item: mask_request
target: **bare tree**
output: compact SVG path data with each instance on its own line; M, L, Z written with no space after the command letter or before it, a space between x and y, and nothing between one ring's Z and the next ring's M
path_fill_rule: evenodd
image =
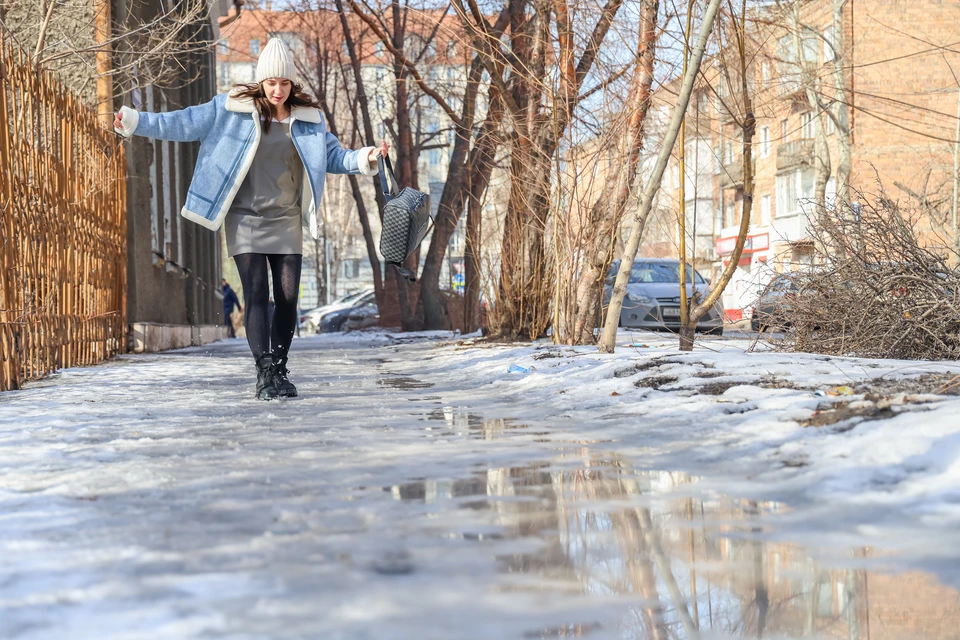
M672 115L661 146L653 172L648 178L641 199L639 209L633 222L628 240L623 252L618 274L615 282L599 347L601 353L612 353L615 348L619 316L627 285L647 217L651 209L655 195L660 187L665 169L678 136L701 65L709 37L714 25L722 0L711 0L703 15L699 31Z
M595 328L599 319L604 278L613 258L614 244L610 241L617 235L639 168L647 114L650 106L656 48L659 0L643 0L641 4L635 68L625 111L626 116L620 141L615 178L607 181L587 218L581 225L583 236L579 241L585 259L573 278L576 287L570 304L564 304L563 296L558 293L555 312L554 341L572 344L593 344ZM563 278L558 276L557 289L562 286ZM570 316L562 319L564 311Z
M162 88L182 87L196 78L187 73L183 61L189 54L209 50L213 44L210 31L199 28L208 21L209 7L206 0L180 0L170 3L123 4L115 15L111 10L112 3L106 0L40 0L36 2L4 2L0 18L0 27L18 41L24 49L32 52L36 64L59 75L89 102L100 104L101 117L108 118L113 109L113 99L131 90L134 85L125 80L135 77L140 83Z

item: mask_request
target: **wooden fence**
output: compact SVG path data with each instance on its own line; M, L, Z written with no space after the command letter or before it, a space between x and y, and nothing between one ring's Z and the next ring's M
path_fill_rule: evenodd
M22 52L9 45L0 34L0 391L20 388L25 380L35 379L59 368L97 363L125 349L126 319L126 266L125 157L118 138L98 121L96 114L50 74L37 69Z

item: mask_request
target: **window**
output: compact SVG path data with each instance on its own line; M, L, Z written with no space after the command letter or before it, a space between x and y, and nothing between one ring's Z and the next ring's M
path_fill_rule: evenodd
M251 39L249 44L250 48L250 54L253 56L258 56L261 51L261 43L259 39Z
M771 221L771 195L763 195L761 198L761 226L768 226Z
M823 36L823 59L825 63L832 62L835 58L835 53L833 48L834 38L834 30L832 24L825 29Z
M721 151L720 146L715 146L713 149L713 171L714 175L718 175L722 172Z
M724 227L729 227L734 226L735 222L735 205L731 203L727 205L726 210L726 216L724 222Z
M771 77L770 63L769 60L763 60L761 63L761 78L762 86L766 86L769 84Z
M360 260L346 260L342 263L343 265L342 270L344 278L355 279L359 277L360 265Z
M436 56L436 51L434 43L430 42L425 49L425 53L428 58L432 58Z
M806 27L803 31L802 42L801 46L804 66L809 67L814 66L818 63L819 45L820 38L818 33Z
M832 135L836 132L836 127L835 122L832 116L832 111L826 115L826 124L825 128L826 132L826 135Z
M295 54L303 52L304 44L301 35L296 32L268 32L268 38L278 38L284 42L291 50Z
M431 149L429 152L429 162L431 166L437 166L440 162L440 153L438 149Z
M450 81L454 80L455 72L454 68L452 66L448 66L446 69L446 77L448 81Z
M456 54L456 41L450 40L447 44L447 57L450 58L454 57Z
M789 131L788 126L788 120L785 119L781 121L780 128L780 135L781 143L787 142L788 138Z
M383 54L384 49L384 45L381 41L377 41L374 47L375 51L375 55L379 56Z
M385 109L385 102L382 96L378 95L377 95L375 99L376 106L378 110L382 110L381 111Z
M771 149L770 136L770 126L763 126L760 130L760 154L763 159L769 157Z
M729 165L733 162L734 158L733 149L733 145L732 141L726 141L725 158L725 163Z
M229 39L221 39L218 43L218 55L229 55L230 51L229 44Z
M702 113L706 113L708 110L708 96L706 92L700 92L697 97L697 110Z
M808 112L801 115L801 137L804 139L812 139L814 136L814 115L812 112Z
M385 139L386 133L385 124L381 122L377 126L377 136L379 140Z
M792 172L787 174L777 176L777 212L778 216L787 216L797 213L799 209L798 203L797 182L797 174L800 172Z
M385 75L385 70L381 67L377 67L375 72L376 78L378 82L382 81Z
M780 86L780 95L796 90L798 85L799 75L797 67L797 53L795 48L794 37L791 33L779 38L777 48L778 72L781 81Z

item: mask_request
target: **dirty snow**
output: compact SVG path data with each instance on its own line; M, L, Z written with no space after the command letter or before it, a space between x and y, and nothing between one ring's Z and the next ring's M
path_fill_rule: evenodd
M925 571L948 588L960 584L956 552L960 522L960 397L936 394L960 369L956 363L877 361L751 351L751 341L704 339L695 352L681 354L667 335L624 332L616 354L599 355L594 348L485 344L450 334L318 336L295 341L290 377L299 385L302 397L264 404L253 399L253 363L240 339L180 352L122 357L99 367L69 370L0 397L0 638L551 638L574 628L589 638L621 638L638 593L611 584L622 580L633 549L610 544L611 532L660 532L669 562L653 552L657 590L667 599L671 566L679 583L701 585L693 570L737 572L737 562L688 562L667 543L687 531L675 523L687 499L699 500L704 528L695 543L707 558L740 537L748 544L799 545L808 561L794 572L850 567L850 549L876 549L872 571ZM734 588L717 586L719 578L685 595L690 604L707 596L710 606L741 610ZM678 637L694 637L675 597L661 620ZM749 630L745 622L707 627L700 604L702 637L738 637ZM780 637L816 637L785 626L770 629ZM849 386L854 395L816 395ZM570 523L595 523L578 535Z

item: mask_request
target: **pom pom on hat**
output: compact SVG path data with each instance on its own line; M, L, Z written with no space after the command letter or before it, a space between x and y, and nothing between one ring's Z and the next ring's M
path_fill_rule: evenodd
M285 42L278 38L270 38L259 57L256 69L255 81L259 83L269 78L284 78L296 83L297 75L293 54Z

